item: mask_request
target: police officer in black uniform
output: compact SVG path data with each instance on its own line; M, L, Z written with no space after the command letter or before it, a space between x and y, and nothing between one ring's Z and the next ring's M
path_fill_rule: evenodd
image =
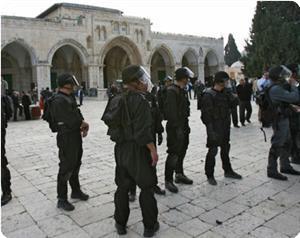
M164 106L165 115L167 122L166 128L167 136L167 143L168 151L167 149L168 156L166 161L165 170L165 186L170 192L177 193L179 188L173 183L173 176L174 170L176 174L175 181L177 183L187 184L191 184L194 182L184 174L183 167L183 162L185 157L189 142L189 135L190 131L188 118L190 115L190 104L187 93L185 89L189 79L194 77L193 73L188 67L184 67L176 70L175 75L175 82L167 88L167 94Z
M152 123L151 130L154 141L155 146L157 145L155 144L161 145L163 141L163 137L162 134L164 131L164 129L162 125L162 116L159 109L156 98L152 91L151 92L151 93L147 91L145 94L145 98L146 98L149 104L151 109ZM154 193L160 195L165 195L165 190L161 189L158 185L158 180L157 175L155 172L156 178L156 184L153 189L154 189ZM130 190L129 199L131 202L135 201L136 195L136 184L133 184ZM156 139L157 136L157 141Z
M89 125L84 120L83 116L78 108L74 94L74 86L80 86L75 78L75 77L69 74L63 74L58 77L57 83L59 88L57 93L52 100L50 111L54 121L57 125L58 130L57 137L57 145L59 149L59 170L57 180L57 186L58 200L57 207L69 211L74 210L74 206L68 201L68 181L72 189L71 197L75 199L86 200L90 197L81 190L79 180L79 172L81 164L82 152L83 154L82 145L82 137L87 136Z
M291 163L298 164L300 164L300 112L297 112L297 107L295 107L292 111L291 115L290 116L290 120L291 142ZM297 78L297 76L299 77L298 71L300 70L298 65L296 64L293 64L286 66L292 71L291 80L298 80L298 86L299 96L300 94L300 82ZM300 107L300 97L298 103L295 104L299 107Z
M166 98L167 92L167 87L171 85L173 81L172 77L168 76L166 78L165 76L164 83L161 85L160 86L157 95L157 100L161 114L162 114L164 120L164 103Z
M5 89L1 90L1 142L1 186L2 190L1 205L2 206L6 204L12 199L11 192L11 177L10 172L7 166L8 165L8 161L6 156L5 143L6 132L7 124L8 120L11 118L12 114L12 110L9 99L6 95ZM1 89L4 87L3 82L1 84Z
M205 167L205 173L207 177L209 184L214 185L218 185L214 177L215 156L216 156L218 151L218 147L221 147L221 155L222 165L224 172L225 177L236 179L241 179L242 176L233 171L230 161L229 153L230 149L230 140L231 108L235 106L235 98L231 93L227 91L225 87L226 83L228 83L229 77L227 73L223 71L220 71L215 74L214 83L214 87L207 89L204 93L201 103L202 112L201 115L202 122L205 124L207 132L207 142L208 152L206 156Z
M268 95L272 103L274 110L275 118L272 124L273 132L271 140L271 147L269 151L267 173L268 177L280 180L287 180L288 178L281 173L296 175L300 175L299 171L294 170L289 161L291 138L290 127L289 122L290 108L290 104L299 102L299 90L295 87L296 81L290 77L289 82L289 86L286 82L291 75L291 71L284 66L277 66L270 69L269 73L271 81L268 91ZM277 160L280 156L280 173L278 171L277 166Z
M137 184L141 190L139 198L143 219L145 237L152 237L159 228L159 224L157 220L158 211L157 204L154 194L153 188L156 184L155 166L158 160L158 157L151 129L152 124L151 109L145 95L147 88L151 84L150 77L143 67L136 65L130 65L123 70L122 75L123 82L126 89L125 100L130 122L129 126L123 126L123 130L128 132L124 140L116 143L115 148L116 169L115 180L117 187L114 200L115 204L115 212L114 216L116 223L117 232L121 235L126 233L126 226L130 212L129 207L129 198L128 194L133 182Z

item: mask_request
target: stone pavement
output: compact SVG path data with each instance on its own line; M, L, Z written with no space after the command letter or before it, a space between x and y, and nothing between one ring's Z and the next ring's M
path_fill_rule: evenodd
M211 186L207 184L204 172L204 161L206 152L205 143L205 128L199 119L200 113L196 109L196 102L192 101L192 112L190 123L192 130L190 138L190 144L185 162L185 170L187 175L194 179L194 185L190 186L179 185L180 192L176 195L168 193L165 197L157 196L161 228L156 237L172 238L177 237L184 238L188 237L213 238L229 237L258 238L278 238L295 237L300 230L300 178L296 176L290 176L287 182L275 181L266 177L266 166L269 143L265 143L257 121L257 115L253 114L253 123L241 129L232 128L231 154L233 167L245 177L240 182L224 178L219 158L216 165L216 178L219 186ZM42 120L32 121L13 122L9 123L7 135L7 156L10 163L12 182L13 198L11 202L2 208L2 233L9 238L27 238L54 237L59 238L118 237L114 228L113 214L114 210L113 195L116 188L114 181L114 165L113 144L106 135L106 128L100 120L106 102L92 101L86 101L82 108L83 114L90 125L90 134L84 141L83 163L80 176L83 190L89 194L90 198L87 202L73 201L76 208L73 212L64 212L56 209L56 179L58 168L58 162L55 135L51 133L46 123ZM137 201L131 204L131 212L128 224L128 237L141 237L143 230L141 212ZM158 168L159 181L163 186L164 180L163 172L166 155L166 147L165 142L158 148L160 157ZM272 131L267 130L268 140ZM300 165L294 167L300 170ZM218 225L217 220L223 223ZM255 106L254 112L258 111Z

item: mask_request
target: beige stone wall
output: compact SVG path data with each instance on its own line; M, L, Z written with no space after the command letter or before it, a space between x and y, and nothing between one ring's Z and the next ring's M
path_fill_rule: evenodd
M49 14L45 19L1 16L1 48L3 52L10 43L21 45L29 53L32 67L32 77L31 81L37 82L39 89L43 87L50 86L51 66L53 57L56 51L66 45L71 46L79 56L82 66L85 69L83 75L88 83L88 87L95 87L100 89L104 87L105 73L105 58L113 48L119 46L125 51L128 56L130 63L136 63L144 65L150 71L151 69L156 75L159 68L154 65L151 66L151 60L154 53L158 51L163 57L166 64L166 70L169 75L177 68L181 67L183 55L188 65L200 79L204 80L205 57L209 54L210 62L217 62L217 65L211 65L211 69L223 69L224 64L223 51L223 39L219 39L171 34L166 34L151 32L151 24L149 19L124 16L120 14L104 11L84 10L61 7ZM114 80L113 77L108 80Z

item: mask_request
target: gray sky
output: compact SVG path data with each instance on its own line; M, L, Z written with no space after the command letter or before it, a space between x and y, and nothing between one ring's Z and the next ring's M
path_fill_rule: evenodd
M227 43L228 34L232 33L236 41L239 50L242 51L245 45L244 40L249 38L249 32L254 14L256 5L256 1L252 0L243 1L233 0L180 0L98 0L66 0L66 2L90 5L119 9L124 12L124 15L143 17L149 18L153 24L152 31L168 32L173 33L180 33L193 35L214 37L218 38L224 36L224 44ZM60 2L53 0L1 0L1 15L9 15L31 17L35 17L55 3Z

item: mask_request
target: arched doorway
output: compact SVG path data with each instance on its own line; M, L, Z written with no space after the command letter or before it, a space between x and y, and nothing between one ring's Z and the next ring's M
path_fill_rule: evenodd
M195 76L193 80L192 78L192 82L193 84L198 76L198 61L196 52L190 49L186 51L182 58L182 67L187 67L192 70Z
M122 78L122 71L126 66L130 65L130 61L128 56L125 50L118 46L114 47L108 51L104 60L104 67L103 71L104 79L104 88L107 88L117 80Z
M172 77L173 77L175 67L173 58L171 52L167 49L163 47L160 47L156 49L152 55L151 60L151 65L150 69L151 73L151 79L153 83L157 84L162 83L163 79L168 75Z
M80 55L74 47L70 45L64 45L57 49L53 55L51 63L52 67L51 68L51 89L55 89L57 86L56 80L59 75L65 73L69 73L75 76L80 85L85 88L89 85L86 85L86 71L83 60L82 60Z
M100 53L101 56L100 61L100 65L103 66L103 87L106 88L108 87L117 80L122 78L122 70L127 66L131 64L136 64L143 65L141 56L137 46L128 38L124 36L120 36L115 38L109 42L105 45Z
M204 68L205 83L209 86L211 86L212 85L213 75L218 71L219 67L218 59L216 54L212 51L209 51L206 55L204 62L205 63Z
M10 43L3 48L1 52L1 75L8 83L9 91L15 90L20 92L24 91L27 92L36 86L37 82L33 80L32 69L32 61L31 56L29 52L22 44L17 41L13 41L15 42Z

